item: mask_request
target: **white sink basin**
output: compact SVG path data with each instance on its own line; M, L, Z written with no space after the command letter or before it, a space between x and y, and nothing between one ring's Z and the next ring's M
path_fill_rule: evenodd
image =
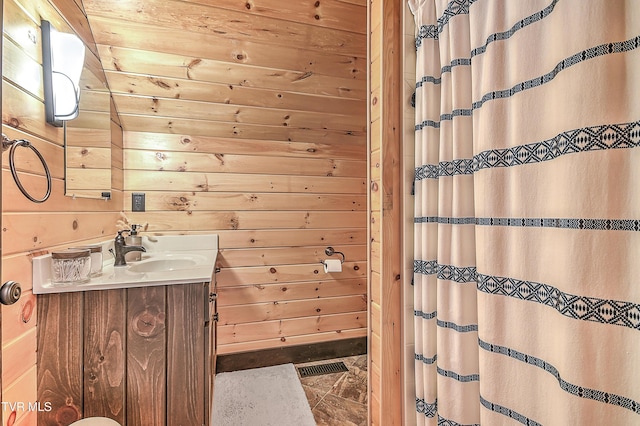
M157 259L129 265L129 271L134 272L156 272L169 271L187 268L191 266L196 265L196 261L192 259Z
M206 256L187 252L161 253L153 253L143 254L142 260L138 262L128 262L127 267L128 271L136 273L158 272L171 271L190 268L196 265L202 265L209 261Z
M130 262L125 266L115 267L113 257L109 253L109 248L113 248L113 239L103 242L103 253L106 253L102 275L93 278L87 283L64 286L55 286L51 284L51 255L38 256L33 259L33 294L68 292L73 291L102 290L160 285L166 285L210 282L214 274L216 258L218 250L218 235L212 234L192 235L143 236L142 245L146 248L146 252L142 253L142 260L135 262Z

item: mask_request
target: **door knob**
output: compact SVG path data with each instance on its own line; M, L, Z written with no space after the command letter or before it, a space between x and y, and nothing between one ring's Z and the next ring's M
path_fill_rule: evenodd
M21 295L21 287L19 283L14 281L6 281L0 288L0 303L7 305L11 305L18 301Z

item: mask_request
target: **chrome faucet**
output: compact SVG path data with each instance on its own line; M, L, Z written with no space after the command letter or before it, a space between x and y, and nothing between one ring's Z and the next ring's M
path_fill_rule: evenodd
M120 230L117 235L114 241L114 251L115 261L114 266L126 266L125 254L132 251L137 251L146 252L145 247L141 246L126 245L124 236L121 234L124 232L131 232L128 230Z

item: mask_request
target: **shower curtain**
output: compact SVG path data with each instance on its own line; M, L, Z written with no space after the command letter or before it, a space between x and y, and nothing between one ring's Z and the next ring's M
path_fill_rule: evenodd
M640 425L640 148L640 0L408 0L416 21L416 127L414 298L416 397L416 415L418 425Z

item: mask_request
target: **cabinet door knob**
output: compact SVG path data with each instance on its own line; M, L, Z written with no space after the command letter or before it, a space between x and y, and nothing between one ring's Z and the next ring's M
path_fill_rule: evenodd
M7 305L13 304L19 300L22 291L19 283L14 281L6 281L0 288L0 303Z

